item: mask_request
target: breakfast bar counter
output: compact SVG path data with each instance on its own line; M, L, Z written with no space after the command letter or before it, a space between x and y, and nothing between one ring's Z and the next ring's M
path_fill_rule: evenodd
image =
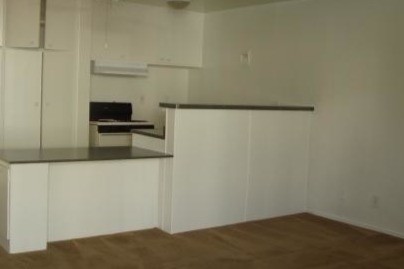
M26 163L44 163L67 162L96 161L119 160L145 159L154 158L167 158L172 157L172 155L136 147L96 147L92 148L67 148L45 149L35 149L13 150L0 150L0 161L11 164Z
M229 104L221 104L199 103L160 103L160 107L164 108L179 109L192 109L215 110L243 110L262 111L266 110L271 111L314 111L314 106L290 105L251 105Z

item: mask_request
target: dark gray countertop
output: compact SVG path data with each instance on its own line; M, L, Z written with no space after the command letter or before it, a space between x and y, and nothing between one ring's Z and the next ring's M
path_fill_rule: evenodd
M158 158L170 158L172 155L135 147L101 147L97 148L71 148L49 149L36 149L18 150L0 150L0 160L10 164L27 163L66 162L89 161L117 160L139 159Z
M216 104L203 104L181 103L160 103L160 107L166 108L189 109L217 109L240 110L259 110L292 111L314 111L314 106L305 106L283 105L238 105Z
M164 140L165 138L165 134L164 129L132 129L131 132L137 134L139 134L156 138Z

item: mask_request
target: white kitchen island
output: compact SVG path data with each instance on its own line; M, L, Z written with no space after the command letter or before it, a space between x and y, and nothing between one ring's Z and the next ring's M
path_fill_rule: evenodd
M16 253L46 249L48 242L159 227L159 190L164 160L173 156L166 154L133 147L116 148L24 150L14 150L0 151L0 245L11 253Z

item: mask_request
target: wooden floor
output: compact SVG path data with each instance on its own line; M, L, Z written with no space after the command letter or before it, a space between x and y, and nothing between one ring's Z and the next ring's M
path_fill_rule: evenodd
M360 268L372 269L395 268L404 268L404 240L332 221L306 214L302 214L275 219L248 223L175 235L171 236L156 229L130 233L54 243L49 244L47 251L24 254L10 255L0 249L0 268L95 268L205 268L209 269L222 268L337 268L351 269Z

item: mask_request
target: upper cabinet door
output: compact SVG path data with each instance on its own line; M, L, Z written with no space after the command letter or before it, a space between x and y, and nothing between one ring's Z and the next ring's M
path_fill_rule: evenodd
M64 50L71 50L75 48L76 41L76 37L78 22L77 24L78 16L77 1L69 0L47 0L46 5L46 14L45 37L45 49Z
M11 47L28 48L35 48L39 47L40 41L40 18L41 0L5 0L6 6L6 35L5 37L6 45Z

